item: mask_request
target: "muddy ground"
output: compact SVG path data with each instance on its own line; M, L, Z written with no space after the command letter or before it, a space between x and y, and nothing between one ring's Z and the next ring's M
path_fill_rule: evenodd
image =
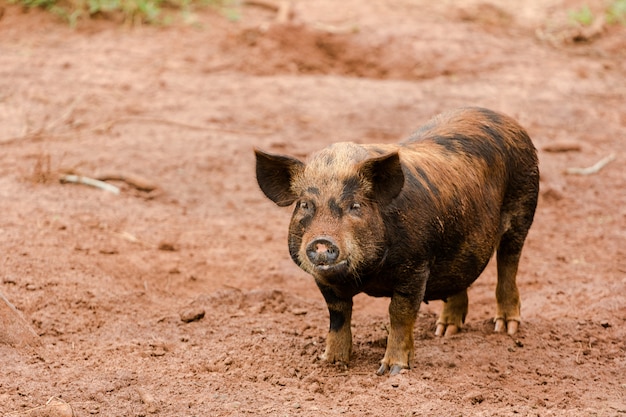
M24 317L26 326L16 319L0 333L0 414L4 416L64 415L141 416L337 415L360 416L462 415L619 416L626 412L626 28L616 25L571 26L566 14L584 3L564 0L515 2L505 1L321 0L295 2L288 22L276 22L276 11L250 5L238 9L235 22L211 10L194 13L192 23L128 28L102 19L72 29L45 13L3 4L0 28L0 291ZM259 192L254 176L253 147L303 156L334 141L391 142L402 139L437 112L464 105L480 105L507 113L526 127L539 150L542 188L536 217L525 247L519 273L523 321L516 337L493 333L495 270L492 263L470 290L470 311L464 332L444 340L433 336L440 301L422 306L415 330L416 367L393 378L374 375L385 348L388 300L357 296L353 320L354 354L348 370L320 362L328 320L325 304L312 279L290 261L285 240L291 209L279 209ZM103 179L121 189L119 194L59 180L68 173ZM568 169L589 167L612 155L612 161L589 175L567 174ZM605 3L591 2L596 12Z

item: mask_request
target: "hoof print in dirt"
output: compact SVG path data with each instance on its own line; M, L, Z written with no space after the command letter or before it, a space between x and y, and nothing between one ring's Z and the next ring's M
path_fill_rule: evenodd
M468 311L467 289L483 271L493 253L497 250L496 331L515 334L520 318L520 299L516 283L517 268L524 241L533 220L539 189L539 176L536 150L524 129L509 117L483 108L463 108L435 117L401 144L374 144L336 143L312 155L306 163L290 156L271 154L256 150L256 175L261 191L279 206L295 206L289 229L288 248L294 262L313 276L328 306L330 324L323 358L332 363L349 361L352 346L351 319L354 296L362 292L375 297L390 297L390 327L386 351L377 374L394 374L412 366L414 354L413 328L421 301L445 300L444 308L437 322L437 335L451 335L461 329Z

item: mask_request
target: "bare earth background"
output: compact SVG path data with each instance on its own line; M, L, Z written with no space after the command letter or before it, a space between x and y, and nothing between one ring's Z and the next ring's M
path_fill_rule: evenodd
M4 416L48 415L105 416L308 416L331 415L364 416L459 415L620 416L626 411L626 27L610 26L575 29L567 25L567 11L584 3L564 0L536 1L296 0L289 24L276 23L274 11L244 5L237 23L209 10L198 14L196 24L130 28L98 20L73 30L43 12L0 4L0 291L18 309L38 337L6 327L0 340L0 414ZM391 142L402 139L436 113L462 105L480 105L510 114L526 127L539 150L542 190L536 218L525 248L518 278L523 304L523 322L516 338L491 333L496 275L492 264L470 290L470 312L465 331L445 340L432 336L440 302L423 306L416 325L416 367L393 378L374 376L385 347L388 300L357 296L353 325L355 354L347 370L318 361L328 324L326 307L312 279L290 262L285 239L291 210L277 208L259 192L254 176L253 147L303 156L334 141ZM82 185L60 183L59 176L70 173L105 178L122 189L119 195ZM614 160L592 175L567 175L567 168L587 167L612 154ZM50 399L61 408L42 408ZM148 184L133 186L133 175Z

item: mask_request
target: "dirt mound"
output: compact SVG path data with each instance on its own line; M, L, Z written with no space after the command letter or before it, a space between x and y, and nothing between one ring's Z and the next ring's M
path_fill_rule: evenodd
M463 60L452 59L448 54L441 50L437 42L428 42L428 38L409 33L405 35L394 33L378 33L351 31L344 33L337 33L303 24L278 24L265 28L248 28L232 35L221 44L223 54L231 57L228 67L236 70L255 75L267 75L284 74L301 75L305 74L332 75L380 79L399 79L414 80L430 78L465 71L478 71L490 65L489 60L479 60L477 54L469 51Z

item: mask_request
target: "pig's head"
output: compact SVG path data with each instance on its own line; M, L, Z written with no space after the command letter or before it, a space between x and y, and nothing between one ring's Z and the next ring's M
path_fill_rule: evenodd
M385 256L385 229L381 212L400 192L404 184L404 176L397 152L374 156L363 147L350 143L338 143L324 149L311 157L307 164L293 157L269 154L256 150L256 173L259 186L266 196L280 206L288 206L296 202L289 230L289 248L292 259L303 269L325 284L345 284L351 281L357 284L362 273L380 264Z

